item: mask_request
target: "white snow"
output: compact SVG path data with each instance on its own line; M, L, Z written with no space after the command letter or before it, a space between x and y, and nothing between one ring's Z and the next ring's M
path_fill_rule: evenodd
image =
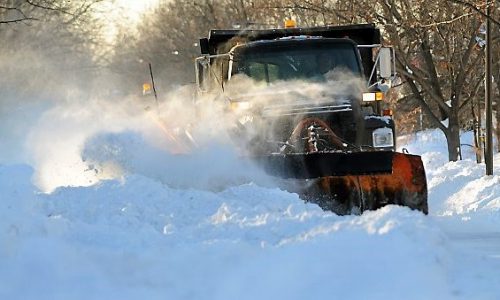
M267 178L226 151L213 147L191 159L170 155L150 145L140 134L121 127L102 133L89 126L90 136L65 152L98 163L106 162L117 165L119 176L95 177L89 182L72 177L100 170L82 170L81 165L61 174L67 168L71 168L71 160L63 156L65 166L53 166L58 178L50 193L45 193L33 183L42 165L4 162L0 167L0 299L497 299L500 294L500 176L484 177L484 164L476 164L471 151L463 149L465 160L448 164L444 138L439 131L428 131L409 137L399 144L413 153L422 155L428 175L430 215L426 216L403 207L390 206L358 216L337 216L302 201L297 195L275 188ZM495 157L495 174L500 174L500 155Z

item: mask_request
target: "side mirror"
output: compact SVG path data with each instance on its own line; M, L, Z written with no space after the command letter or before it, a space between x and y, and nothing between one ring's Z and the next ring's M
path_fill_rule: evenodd
M379 74L381 78L387 79L393 76L395 72L395 70L393 70L393 57L392 48L386 47L382 47L379 51Z
M200 50L201 54L204 55L208 55L209 53L209 43L208 38L202 38L199 40Z

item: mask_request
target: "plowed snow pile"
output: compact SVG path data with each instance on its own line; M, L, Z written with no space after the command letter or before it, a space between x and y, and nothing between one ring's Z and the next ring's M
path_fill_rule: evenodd
M189 161L167 154L139 132L119 126L103 133L87 128L90 133L67 153L78 157L84 166L65 164L63 169L37 164L3 164L0 168L0 299L496 299L500 293L499 247L500 201L499 176L482 177L484 166L468 160L447 164L444 140L436 131L421 133L405 145L412 153L423 154L428 175L430 216L401 207L391 206L359 216L338 216L320 210L316 205L305 203L296 195L272 187L272 182L251 166L240 163L234 154L222 146L210 146ZM55 171L58 176L41 177L57 179L40 183L40 171ZM81 174L101 173L104 165L108 176L86 177ZM483 233L493 234L493 239L483 238ZM43 162L57 162L57 155ZM100 167L90 168L90 160ZM470 243L469 235L479 243ZM68 158L60 156L62 164Z

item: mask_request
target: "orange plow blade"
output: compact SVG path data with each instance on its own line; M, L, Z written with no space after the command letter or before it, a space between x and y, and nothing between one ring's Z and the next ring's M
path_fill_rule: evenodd
M324 209L340 214L360 213L366 210L374 210L389 204L401 205L428 213L426 176L422 161L419 156L387 151L379 152L337 153L333 152L285 155L273 155L266 158L265 169L271 174L285 179L291 184L285 184L284 188L292 192L297 192L305 200L316 203Z

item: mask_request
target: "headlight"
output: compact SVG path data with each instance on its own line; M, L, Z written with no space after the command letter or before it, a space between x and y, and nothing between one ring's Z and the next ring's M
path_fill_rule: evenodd
M373 147L379 148L386 147L392 147L394 146L393 133L391 128L383 127L385 128L379 128L373 131L372 135L373 139Z
M237 111L250 109L252 106L250 102L246 101L231 101L230 104L231 109Z
M384 97L384 94L381 92L370 92L368 93L363 93L363 102L369 102L378 101L382 101Z

